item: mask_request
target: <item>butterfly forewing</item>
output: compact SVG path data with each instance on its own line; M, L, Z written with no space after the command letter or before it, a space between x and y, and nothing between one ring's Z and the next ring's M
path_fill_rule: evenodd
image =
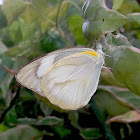
M41 79L43 75L47 73L48 69L55 63L63 58L71 55L77 53L86 51L90 51L93 49L85 48L74 48L72 49L66 49L53 52L35 60L34 60L20 69L18 73L16 74L16 78L19 83L24 86L36 92L42 96L46 97L41 87Z

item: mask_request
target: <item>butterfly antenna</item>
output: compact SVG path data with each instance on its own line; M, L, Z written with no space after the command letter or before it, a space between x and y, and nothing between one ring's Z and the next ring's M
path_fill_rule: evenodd
M103 54L107 57L108 57L112 58L113 57L105 54Z

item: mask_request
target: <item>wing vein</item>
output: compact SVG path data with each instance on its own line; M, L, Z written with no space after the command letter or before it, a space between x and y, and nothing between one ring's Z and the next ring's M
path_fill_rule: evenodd
M69 86L61 96L57 104L59 104L62 99L64 95L67 91L69 88Z
M79 81L78 91L77 91L75 100L74 104L74 108L76 107L75 104L76 106L76 101L78 94L80 90L80 85L81 81Z
M20 81L23 81L26 76L33 70L31 68L23 77Z

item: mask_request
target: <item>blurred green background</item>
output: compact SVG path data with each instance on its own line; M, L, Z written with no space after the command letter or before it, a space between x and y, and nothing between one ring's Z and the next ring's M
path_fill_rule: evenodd
M86 0L62 0L48 0L5 0L1 6L0 4L0 140L30 140L63 139L86 139L93 139L102 140L106 139L104 132L102 132L102 127L98 119L98 115L109 128L111 132L117 140L125 139L130 140L139 135L140 123L140 41L140 10L139 3L135 0L106 0L106 8L101 4L99 7L99 15L95 19L92 13L96 13L95 8L99 5L89 5L87 4L83 15L82 7L85 1ZM112 69L103 69L101 75L98 89L91 100L87 106L76 111L65 111L57 107L50 104L48 100L23 87L20 88L14 77L10 72L16 72L19 68L33 59L47 53L60 49L74 47L91 47L91 42L97 35L97 31L101 29L99 39L104 43L103 39L106 38L105 44L107 52L106 54L110 56L105 58L106 66ZM89 22L88 30L82 30L83 21ZM97 115L94 110L93 103L94 101L100 114ZM102 27L101 24L103 17L105 20ZM8 72L3 66L9 67ZM115 12L108 10L108 8L113 9Z

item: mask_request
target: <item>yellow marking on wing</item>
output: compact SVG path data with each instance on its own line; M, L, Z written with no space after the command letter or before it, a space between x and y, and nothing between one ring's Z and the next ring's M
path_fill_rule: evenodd
M87 51L74 54L73 54L69 56L63 57L65 58L69 58L76 55L81 54L87 54L91 55L95 57L95 56L98 57L98 55L94 50L92 51Z
M82 52L78 54L88 54L94 56L98 56L98 54L94 51L85 51L87 52Z

